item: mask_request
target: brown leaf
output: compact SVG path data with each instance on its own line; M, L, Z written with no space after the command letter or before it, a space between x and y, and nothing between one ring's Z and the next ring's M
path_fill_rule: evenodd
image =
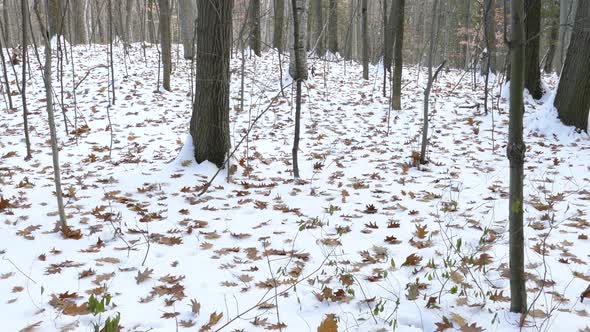
M422 257L414 253L408 256L407 257L405 261L402 265L403 266L415 266L419 265L422 259Z
M447 329L449 329L453 328L453 324L451 323L447 317L443 316L442 318L442 322L435 323L435 324L437 327L436 332L441 332Z
M218 323L221 318L223 317L223 313L221 312L222 313L213 312L210 316L209 321L208 323L201 327L200 332L203 332L211 330L214 325Z
M139 284L145 281L150 278L153 272L153 269L146 268L143 272L138 271L136 278L135 276L136 284Z
M168 319L173 318L179 315L181 313L177 312L165 312L161 317L161 318Z
M265 328L265 329L270 330L280 330L287 327L288 326L284 323L280 322L276 324L272 324L266 327Z
M337 323L335 319L335 315L333 314L327 314L326 317L319 326L317 330L317 332L336 332L338 331L338 327Z
M196 315L198 315L200 312L201 304L195 299L191 299L191 305L190 303L191 308L191 312Z

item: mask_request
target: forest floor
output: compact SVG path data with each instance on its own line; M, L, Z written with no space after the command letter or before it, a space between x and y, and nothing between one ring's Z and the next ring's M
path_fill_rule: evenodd
M63 98L68 124L67 136L61 109L62 89L54 67L54 84L62 180L69 225L82 232L65 239L55 229L57 214L42 74L34 56L27 91L33 158L26 162L21 102L16 92L12 97L15 108L0 110L0 318L4 331L90 331L118 313L125 331L223 330L228 331L318 331L329 331L334 322L340 331L429 331L451 329L466 331L497 330L548 330L571 331L590 328L590 303L581 296L590 282L590 177L588 136L561 125L552 106L552 92L539 102L526 95L525 132L525 245L529 316L523 317L509 312L508 231L508 162L505 156L508 122L506 90L493 81L489 115L484 114L483 103L482 77L474 91L472 77L453 70L441 72L431 94L429 164L418 166L414 157L419 150L425 73L414 67L404 69L402 111L389 111L378 67L372 67L370 81L362 81L360 64L309 60L314 72L304 86L300 159L301 181L293 182L291 155L294 127L294 109L291 86L281 96L277 53L246 59L244 109L240 109L240 58L232 59L230 128L234 148L256 116L262 115L232 160L230 184L224 169L203 196L198 195L217 170L210 163L195 164L188 129L191 112L190 61L175 59L171 93L157 88L158 56L155 47L144 50L134 44L127 58L119 48L115 55L115 104L109 107L108 73L105 46L73 48L74 79L71 62L64 63ZM87 306L91 293L100 301L108 294L112 299L103 312ZM554 89L557 77L545 77L547 88ZM13 70L9 69L12 91L17 89ZM74 94L71 86L81 81Z

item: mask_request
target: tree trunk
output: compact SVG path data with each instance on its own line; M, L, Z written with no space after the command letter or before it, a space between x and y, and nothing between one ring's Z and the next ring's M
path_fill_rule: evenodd
M155 43L157 39L156 38L155 28L154 13L155 8L154 1L155 0L149 0L148 5L147 13L148 23L148 32L149 42L151 43Z
M70 1L69 5L69 9L71 21L69 26L72 27L73 35L71 40L72 44L85 44L87 41L86 29L85 18L85 1L81 0L76 1Z
M23 121L25 138L26 148L26 155L25 160L30 160L32 157L31 151L31 147L29 135L28 118L28 113L26 95L26 72L28 61L27 62L28 31L27 33L29 15L28 4L26 0L21 0L22 33L22 46L23 50L22 61L22 82L21 95L23 110Z
M526 14L524 19L526 28L526 52L525 73L525 87L535 99L539 99L543 96L543 91L541 84L539 59L540 45L540 33L541 11L541 1L537 0L525 0L525 10Z
M392 108L395 110L401 110L401 89L402 83L403 61L404 26L405 16L405 0L394 0L393 6L394 4L397 8L395 22L395 41L393 58L394 64L394 72L392 78Z
M361 14L362 26L362 59L363 75L363 79L368 80L369 78L369 54L368 19L368 4L367 0L362 0Z
M304 80L308 79L307 66L307 51L305 45L306 41L307 11L306 0L296 0L298 13L292 13L294 18L296 14L298 18L298 32L293 23L291 26L291 38L293 38L290 49L290 58L289 75L295 80L299 79ZM301 70L297 70L296 59L298 58L301 66ZM299 36L299 40L295 48L295 36Z
M511 65L509 130L507 150L507 155L510 165L509 220L509 257L511 302L510 311L514 312L523 313L527 310L526 284L524 274L524 261L523 198L523 181L524 173L523 168L526 148L523 139L523 115L524 111L523 92L525 77L525 42L527 37L525 33L525 19L524 3L530 0L511 0L511 26L512 36L510 42Z
M208 160L221 169L230 146L229 117L230 57L232 38L232 18L233 0L209 0L197 2L197 49L199 50L196 54L196 76L195 99L193 106L190 130L194 146L195 160L199 163Z
M325 39L323 15L322 0L312 0L313 18L314 25L313 32L314 30L313 38L313 42L315 45L316 54L320 57L323 57L325 54L325 48L324 41Z
M257 56L261 56L261 40L260 17L260 0L250 0L248 15L249 31L249 46L254 52Z
M572 32L572 27L574 23L574 19L576 16L576 11L578 0L560 0L559 44L558 42L559 48L556 57L556 66L560 72L564 63Z
M303 35L305 18L305 0L291 0L293 19L293 44L294 72L290 74L296 82L296 103L295 126L294 141L292 151L293 174L295 179L299 178L298 156L298 152L300 136L301 93L302 87L302 81L307 78L307 71L305 57L306 59L306 53L304 45L305 39Z
M588 119L590 111L590 19L590 6L580 1L577 10L576 19L569 46L566 59L564 64L555 99L554 105L558 110L559 116L562 122L567 125L572 125L588 132Z
M338 42L338 4L337 0L329 0L329 4L328 33L328 43L329 51L334 54L338 53L339 49Z
M556 52L558 44L559 34L559 21L558 17L550 19L550 32L548 40L548 49L544 66L544 72L549 73L553 72L553 65Z
M495 30L495 5L494 0L485 0L484 5L484 35L485 45L486 51L483 65L482 66L482 73L486 75L489 71L496 72L496 63Z
M285 9L284 4L284 0L274 0L274 18L273 41L273 47L282 53L283 47L283 37L284 15L284 11Z
M48 15L49 21L50 37L52 37L57 34L58 35L62 34L61 28L62 30L62 21L63 17L62 13L62 0L47 0L48 2L49 11Z
M49 37L56 34L52 31L53 25L50 23L48 34L50 36L44 36L45 46L45 61L43 75L46 99L46 108L50 133L50 138L52 154L55 190L59 215L59 226L63 234L65 234L67 230L67 224L61 187L61 182L59 160L59 152L57 140L56 127L54 119L52 84L52 54L51 43ZM51 17L49 17L50 21L51 23Z
M163 75L163 86L165 90L169 91L171 90L170 83L170 79L172 63L171 44L171 29L170 18L171 14L170 5L170 0L158 0L159 7L160 11L159 23L160 37L162 53Z
M428 143L429 113L429 98L433 82L433 74L432 70L434 55L435 57L436 35L438 28L438 8L439 0L434 0L432 11L432 21L430 35L430 43L429 47L430 49L428 57L428 81L427 86L424 92L424 101L423 124L422 139L420 157L420 164L426 164L427 161L426 156L426 152Z
M178 0L178 12L179 16L181 37L183 45L184 51L184 59L192 59L194 55L194 31L196 14L195 10L196 8L196 4L194 0Z
M11 15L9 11L9 7L7 1L8 0L4 0L2 5L3 29L4 34L3 34L5 45L3 45L7 48L9 48L13 46L12 40L11 25Z

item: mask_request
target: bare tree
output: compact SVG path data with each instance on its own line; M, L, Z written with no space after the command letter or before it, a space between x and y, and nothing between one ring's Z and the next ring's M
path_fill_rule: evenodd
M250 33L248 39L250 48L252 49L257 56L261 56L261 40L260 17L260 0L250 0L250 4L248 8L248 20Z
M273 47L282 53L283 47L283 37L284 15L284 11L285 9L284 4L284 0L274 0L274 17L273 40Z
M231 46L233 0L210 0L197 2L198 15L197 30L196 76L195 100L193 106L190 127L190 132L193 139L195 158L198 163L208 160L221 168L224 163L226 155L230 147L229 122L229 97L230 69L229 65Z
M192 59L194 55L194 33L196 14L196 2L193 0L178 0L178 11L180 27L181 37L183 45L184 51L184 59Z
M334 54L338 53L339 49L338 42L338 0L329 0L329 8L328 27L329 31L328 32L328 47L330 52Z
M393 18L395 29L394 28L395 35L391 38L394 38L394 50L393 54L394 70L392 77L392 91L391 95L392 103L392 108L395 110L401 110L401 93L402 83L403 61L404 26L405 12L405 0L394 0L393 5L396 9L395 18L390 17L391 21Z
M540 33L541 11L541 1L537 0L525 0L525 16L526 42L525 85L529 92L535 99L540 99L543 94L543 90L541 86L540 69L540 61L539 57L540 47Z
M299 176L298 155L300 135L301 100L302 81L307 79L307 72L305 40L306 4L306 0L291 0L293 19L293 27L292 66L290 70L291 77L296 81L296 103L295 126L294 141L292 151L292 158L294 178L298 180Z
M554 105L558 110L560 119L564 124L576 126L577 128L588 131L588 120L590 109L590 6L580 1L578 5L575 23L565 62L563 68L556 95Z
M526 39L525 28L525 8L524 3L529 0L511 0L511 27L512 35L509 42L511 58L509 134L507 149L507 155L510 165L509 220L509 257L511 302L510 311L522 313L526 312L527 301L524 271L524 265L523 192L524 162L526 147L523 141L523 115L524 111L523 94L525 79L525 43Z
M29 18L28 1L26 0L21 0L22 28L22 77L21 84L22 82L21 95L23 111L23 119L24 129L26 148L26 155L25 160L29 160L32 158L31 149L31 145L29 135L28 118L28 114L26 94L26 72L28 61L27 57L28 36L27 29L28 31L28 16Z
M368 0L362 0L361 8L362 32L362 57L363 75L363 79L368 80L369 78L369 39L368 32Z
M434 0L432 11L432 21L430 35L430 49L428 57L428 81L427 86L424 92L424 102L423 123L422 140L420 156L420 163L425 165L427 161L426 156L426 151L428 143L429 111L429 98L433 82L436 76L442 67L442 65L438 68L434 77L432 72L433 61L435 54L436 42L437 44L436 36L438 29L439 16L437 10L438 10L439 0Z
M170 91L171 89L170 85L170 81L172 62L171 32L171 24L170 17L171 15L170 0L158 0L159 10L160 13L159 18L159 22L160 38L162 53L163 75L163 86L165 90Z

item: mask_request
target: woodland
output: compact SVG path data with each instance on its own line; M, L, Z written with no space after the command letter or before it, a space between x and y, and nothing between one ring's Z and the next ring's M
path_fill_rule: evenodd
M590 1L576 0L0 0L0 318L2 331L325 331L590 331L590 134Z

